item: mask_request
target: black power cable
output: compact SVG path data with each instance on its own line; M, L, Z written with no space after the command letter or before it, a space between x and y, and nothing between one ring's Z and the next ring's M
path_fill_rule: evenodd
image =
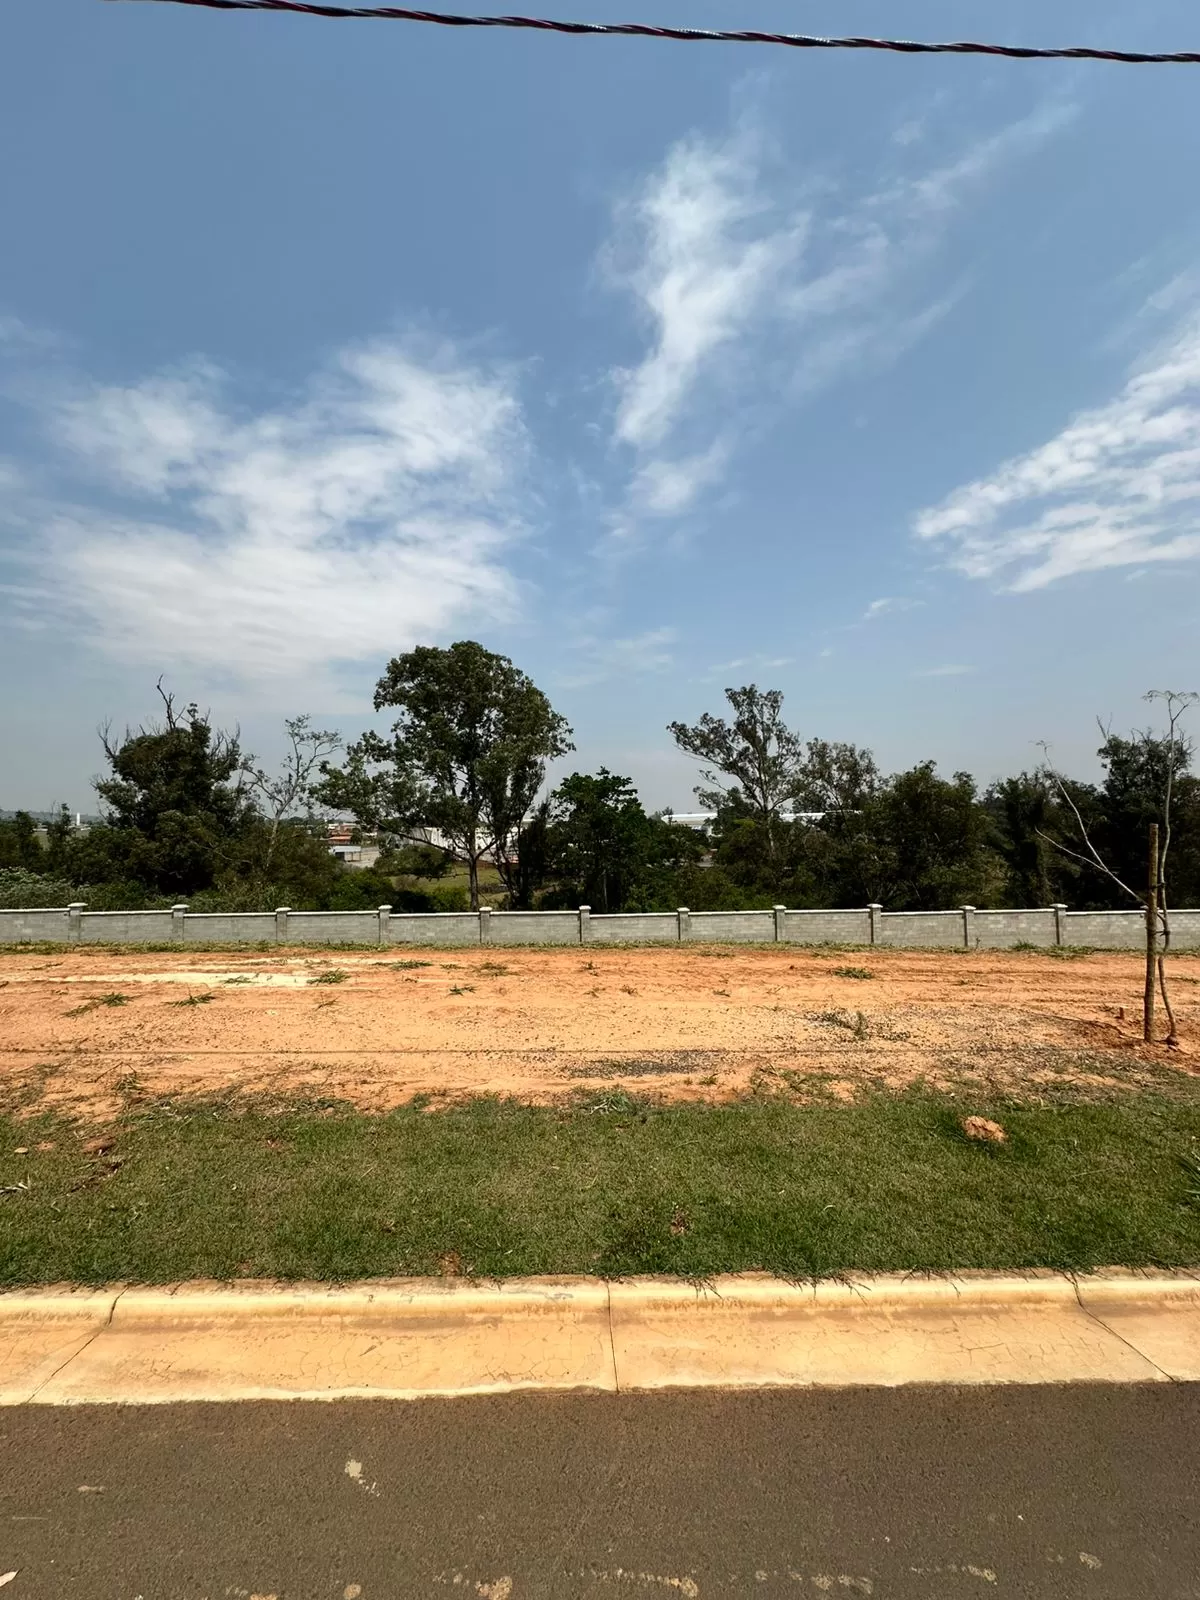
M682 42L752 43L816 50L860 50L929 55L953 54L1023 59L1081 60L1130 64L1200 64L1200 51L1152 52L1113 50L1083 46L1057 47L1022 47L971 41L932 42L856 36L832 37L750 30L729 30L676 27L637 23L593 23L510 15L470 16L397 7L352 7L297 0L143 0L147 3L187 5L217 10L296 13L338 19L377 19L410 21L452 27L525 29L572 35L602 35L663 39Z

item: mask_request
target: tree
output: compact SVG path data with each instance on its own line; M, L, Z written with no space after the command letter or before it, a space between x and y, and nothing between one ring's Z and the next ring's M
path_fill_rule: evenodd
M317 780L323 761L343 744L340 735L333 731L312 729L310 715L304 714L284 721L287 745L282 766L276 774L269 774L255 763L256 758L248 754L243 757L241 771L249 791L263 804L268 824L266 845L261 866L262 877L270 879L279 837L280 827L285 818L295 818L299 811L311 812Z
M107 850L111 869L118 866L125 876L165 894L187 894L210 887L253 811L241 779L241 756L237 734L214 730L207 713L202 714L194 702L178 711L173 695L164 692L160 678L157 688L164 705L164 721L114 739L108 726L101 730L101 740L112 774L94 785L107 810L105 836L92 838L90 855L98 861Z
M325 804L351 813L360 823L418 843L421 830L434 830L452 854L467 865L471 908L479 908L479 862L492 857L513 901L520 897L519 835L543 782L546 763L572 749L569 727L542 692L507 658L489 651L474 641L460 641L447 648L421 647L391 660L373 696L376 709L397 708L401 713L387 738L369 731L347 748L345 765L340 770L322 762L323 782L315 792Z
M1110 810L1104 821L1118 830L1105 853L1061 776L1050 763L1047 747L1045 773L1075 818L1077 849L1053 839L1054 847L1077 862L1104 875L1120 893L1144 909L1146 924L1146 971L1143 1010L1143 1039L1147 1044L1154 1040L1156 980L1168 1018L1167 1046L1178 1046L1177 1026L1168 991L1164 957L1170 945L1171 930L1168 903L1167 866L1172 843L1176 791L1190 761L1191 745L1181 731L1181 721L1200 694L1170 690L1151 690L1142 697L1148 702L1163 701L1167 715L1167 732L1159 737L1145 730L1130 740L1116 739L1102 723L1104 742L1099 753L1106 766L1104 793ZM1137 890L1137 854L1129 839L1141 826L1148 841L1144 862L1146 889ZM1113 854L1118 854L1120 869L1113 864Z
M602 767L596 775L574 773L562 782L551 797L547 845L548 868L575 904L587 904L600 913L621 909L650 852L650 822L629 779L614 774Z
M1113 734L1106 726L1098 753L1105 773L1100 790L1100 826L1093 833L1106 860L1123 880L1137 884L1145 873L1148 825L1156 820L1165 830L1168 792L1170 797L1172 880L1174 897L1182 903L1192 904L1200 886L1197 857L1200 784L1190 773L1193 754L1192 743L1176 727L1175 736L1140 729L1127 739Z
M852 814L862 809L880 789L881 780L872 752L847 742L812 739L807 742L803 761L797 770L791 799L801 810L826 816Z
M18 809L11 819L0 820L0 869L20 869L27 873L37 873L44 867L44 850L38 838L33 818L29 812Z
M940 777L932 760L889 778L850 816L831 814L814 826L814 842L826 844L822 865L826 900L832 904L881 903L898 910L930 910L987 900L1000 875L988 814L979 803L971 775L959 772L948 780Z
M629 779L602 768L595 775L575 773L563 781L550 797L545 842L546 874L558 884L555 899L569 905L587 904L600 914L664 903L679 905L676 870L695 863L707 848L703 836L665 816L647 815Z
M725 689L725 696L734 713L730 722L706 712L694 726L676 721L668 725L677 746L703 764L701 775L706 786L695 791L701 802L716 811L728 803L741 804L765 831L767 858L773 861L778 854L780 812L794 798L803 760L803 742L782 720L783 694L777 690L761 691L754 685Z
M1074 816L1043 771L1024 772L991 785L982 801L991 819L995 848L1004 865L1003 902L1013 907L1044 906L1067 901L1086 909L1107 907L1110 897L1099 882L1093 884L1085 869L1057 850L1055 842L1070 839ZM1092 827L1103 826L1103 794L1096 786L1067 780L1073 802Z
M724 691L734 715L730 722L706 712L695 725L673 722L668 726L678 747L705 764L701 776L708 787L695 789L699 800L717 813L719 830L729 853L746 869L778 879L790 830L785 812L851 812L861 807L878 788L879 774L871 752L847 743L812 739L805 744L782 720L783 694L777 690L760 691L754 684Z

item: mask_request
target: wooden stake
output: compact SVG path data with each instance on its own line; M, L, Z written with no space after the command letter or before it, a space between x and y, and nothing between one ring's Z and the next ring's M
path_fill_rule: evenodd
M1157 910L1159 867L1159 830L1157 822L1149 826L1148 884L1146 902L1146 959L1143 1040L1152 1044L1154 1037L1156 960L1157 954Z

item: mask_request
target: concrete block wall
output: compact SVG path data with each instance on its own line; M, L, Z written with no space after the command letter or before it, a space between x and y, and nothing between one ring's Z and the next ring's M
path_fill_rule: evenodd
M277 913L186 913L183 917L182 942L243 942L248 943L271 942L276 941Z
M1049 947L1058 943L1058 909L1053 907L1039 910L1019 910L975 911L974 916L976 947L1000 949L1026 944Z
M598 914L583 906L576 911L397 913L385 906L373 911L335 912L191 913L185 905L148 912L90 912L79 903L67 907L0 910L0 945L36 942L128 944L252 943L383 946L397 945L462 946L718 943L734 942L853 945L931 949L1006 949L1020 944L1137 951L1144 946L1144 920L1140 911L1071 912L1065 907L989 911L967 907L937 912L894 913L877 906L844 910L792 910L785 907L745 912L671 912ZM1172 913L1172 942L1175 949L1200 949L1200 910L1186 909Z
M286 927L279 935L279 942L291 944L306 943L323 945L344 944L363 944L376 945L380 943L380 915L378 911L347 912L306 912L288 911L286 919Z
M884 946L912 948L968 948L962 911L945 912L882 913L878 918L879 929L876 942Z
M1145 916L1139 910L1098 912L1067 912L1064 918L1064 935L1061 942L1065 945L1105 949L1130 949L1145 945Z
M37 908L22 910L0 910L0 941L8 943L39 942L70 942L70 913L65 909L46 909Z
M420 944L450 946L464 946L480 943L480 913L392 913L388 919L386 942L390 944Z
M547 945L578 945L581 941L579 912L571 911L493 912L487 918L481 917L481 942L496 945L542 944Z
M679 913L632 913L602 914L590 913L590 938L584 942L602 943L665 943L679 942Z
M142 912L82 912L80 916L79 943L169 943L173 937L173 914L170 910Z
M806 944L857 944L868 945L872 943L872 915L870 909L854 910L784 910L782 914L783 930L781 936L785 941Z
M688 912L689 931L687 937L694 942L773 942L776 937L776 920L774 911L752 911L748 912Z

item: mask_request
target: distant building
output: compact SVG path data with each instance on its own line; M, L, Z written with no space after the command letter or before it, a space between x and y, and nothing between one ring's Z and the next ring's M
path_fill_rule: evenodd
M365 869L376 865L382 852L378 842L368 836L355 839L356 828L347 823L331 823L328 827L328 847L331 854L337 857L349 868Z
M697 813L669 812L663 812L663 820L698 830L713 824L718 820L716 814L707 812ZM780 820L785 822L806 821L818 821L824 816L824 812L780 812Z

